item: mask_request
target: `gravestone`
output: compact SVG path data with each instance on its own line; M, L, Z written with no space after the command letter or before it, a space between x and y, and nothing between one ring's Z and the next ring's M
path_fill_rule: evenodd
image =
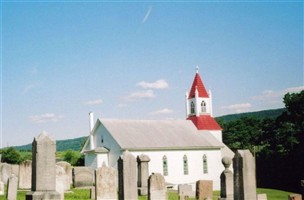
M222 164L224 165L225 169L221 174L220 178L221 180L221 190L220 192L221 200L233 200L234 195L233 194L233 174L231 170L229 168L232 162L232 160L228 157L223 157L222 160Z
M16 200L17 198L17 193L18 183L18 179L16 175L14 174L12 174L8 180L7 188L7 192L6 199L9 200Z
M74 187L86 187L93 186L95 182L94 177L94 172L93 168L89 167L74 167L73 170L73 181Z
M118 159L118 170L119 190L119 198L120 200L129 199L138 199L137 188L137 177L136 170L137 172L136 160L134 156L129 152L125 151L122 156Z
M147 195L148 193L148 187L149 169L149 163L150 159L147 155L141 154L141 155L137 157L138 169L138 180L139 194L142 195Z
M159 173L152 173L148 180L148 200L164 200L168 199L167 196L167 190L165 184L165 180L163 176Z
M61 198L63 200L64 198L64 192L70 189L70 181L69 177L66 173L63 167L56 165L56 190L59 194L60 192Z
M56 190L56 166L55 162L56 142L49 137L44 131L36 139L35 137L32 146L32 181L31 192L26 194L26 200L32 200L49 199L47 200L56 199L56 200L60 199L60 194L54 190Z
M288 195L288 200L302 200L302 195L298 194L292 194Z
M31 189L31 185L32 171L32 162L31 160L27 160L23 162L22 162L19 167L19 188L22 189Z
M115 182L116 176L116 171L114 168L103 165L103 166L95 170L95 178L96 182L95 187L96 188L95 193L95 198L96 200L109 199L116 199L117 197L117 191Z
M196 199L200 200L204 200L208 199L208 200L213 198L213 181L211 180L200 180L196 182Z
M61 162L57 162L56 165L63 167L63 168L65 171L65 172L69 177L70 184L74 183L73 182L72 177L72 168L71 164L65 161L59 161Z
M19 165L15 164L11 164L11 168L12 172L10 173L15 174L15 176L19 178Z
M267 194L257 194L257 200L267 200Z
M4 195L5 190L5 186L3 182L1 180L0 183L0 195Z
M255 165L255 158L254 158L249 150L237 150L233 159L234 177L234 200L256 200L257 197L256 192L256 186Z
M7 185L8 180L12 173L12 168L10 164L5 163L1 163L0 174L1 181L6 185Z
M195 197L195 193L192 189L192 186L187 184L179 184L178 187L178 191L179 199L181 200L185 200L191 197Z
M95 187L91 187L90 190L90 199L94 199L95 200L96 196L96 192L94 191L96 191ZM115 199L116 199L116 198L115 197Z

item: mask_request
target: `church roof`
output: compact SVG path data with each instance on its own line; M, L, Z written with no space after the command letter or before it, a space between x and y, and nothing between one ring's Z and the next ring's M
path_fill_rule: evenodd
M196 126L198 130L222 130L222 129L219 124L218 124L214 118L209 115L201 115L199 116L189 116L187 119L192 121L195 126Z
M186 149L211 148L221 148L225 145L220 142L213 136L208 132L203 133L205 134L200 133L190 120L185 120L109 120L99 119L99 121L108 131L116 141L122 149L126 149L130 150L135 149Z
M203 98L207 98L209 97L204 85L198 72L197 72L194 78L193 82L189 95L188 99L194 98L195 96L195 91L197 87L198 92L198 96Z

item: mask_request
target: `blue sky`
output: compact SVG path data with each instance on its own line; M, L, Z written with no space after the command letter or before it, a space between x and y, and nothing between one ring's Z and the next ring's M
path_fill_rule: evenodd
M195 67L199 64L199 72L207 89L211 89L213 96L213 108L215 116L233 113L253 111L283 107L282 98L286 92L296 92L303 89L303 7L302 1L284 2L190 2L115 2L76 2L72 1L60 2L26 1L22 2L1 1L1 73L1 122L2 146L28 144L44 129L55 139L72 138L89 135L88 112L93 111L96 118L141 119L185 119L185 92L189 91L195 74Z

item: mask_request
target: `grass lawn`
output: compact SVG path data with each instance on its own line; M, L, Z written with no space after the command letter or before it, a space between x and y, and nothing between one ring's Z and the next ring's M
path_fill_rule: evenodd
M270 200L286 200L289 193L291 192L279 191L281 190L267 189L263 189L261 188L256 190L258 194L266 193L267 195L267 199ZM77 200L75 199L84 200L90 200L89 191L88 189L72 189L71 192L65 194L65 200ZM176 192L170 191L168 194L169 200L178 200L178 196ZM25 200L26 191L18 191L18 195L17 200ZM220 192L215 190L213 194L214 196L213 200L217 200L219 196ZM147 196L139 196L139 200L147 200ZM6 200L5 196L0 196L0 200ZM188 200L195 200L195 198L191 198Z

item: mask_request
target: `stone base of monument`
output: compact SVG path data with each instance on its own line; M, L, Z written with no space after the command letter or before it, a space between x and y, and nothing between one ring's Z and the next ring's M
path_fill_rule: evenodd
M30 192L26 194L26 200L61 200L61 196L60 193L59 193L55 191L36 191L34 192Z

